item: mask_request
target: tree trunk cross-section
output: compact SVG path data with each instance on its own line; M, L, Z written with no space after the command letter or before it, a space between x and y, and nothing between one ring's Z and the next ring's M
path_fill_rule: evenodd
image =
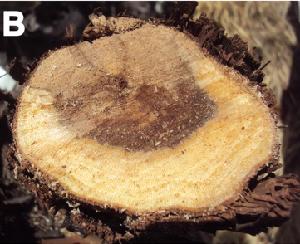
M257 198L251 206L252 195L244 191L250 179L258 174L260 170L276 165L279 147L275 115L268 106L268 101L261 87L231 68L225 66L211 56L206 49L201 48L201 36L196 37L189 33L165 25L128 18L107 18L103 16L93 23L95 27L87 31L109 31L110 35L99 38L91 42L83 42L48 53L32 73L19 99L13 127L18 171L28 173L20 176L29 187L44 199L49 198L45 192L99 210L110 209L121 215L129 216L133 221L125 220L128 230L140 229L150 223L170 221L181 222L203 222L207 220L219 222L223 219L232 219L243 210L252 216L253 206L259 206ZM298 181L293 178L290 184L282 183L278 189L290 190L288 204L298 197ZM267 195L274 190L269 189L261 195ZM34 182L35 177L41 186L36 186ZM269 204L262 209L269 211ZM273 200L274 206L281 201ZM262 203L269 198L261 198ZM28 176L29 171L34 179ZM280 217L287 217L287 213Z

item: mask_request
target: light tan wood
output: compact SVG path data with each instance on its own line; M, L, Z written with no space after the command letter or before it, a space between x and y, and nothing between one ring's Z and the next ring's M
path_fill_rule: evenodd
M255 86L250 87L247 80L228 68L222 66L202 51L195 42L185 34L168 27L145 24L141 27L132 31L98 39L92 43L84 42L52 52L40 63L31 77L20 98L15 123L15 131L18 155L22 164L30 162L34 168L50 178L53 184L58 183L69 193L81 200L98 205L105 205L140 213L144 212L174 209L187 209L194 211L202 207L212 208L228 200L237 198L247 180L272 159L274 147L278 144L276 126L268 108L264 103ZM191 87L206 94L201 101L207 99L204 107L206 119L195 128L170 145L164 144L156 139L152 142L143 139L146 146L135 149L132 144L127 148L121 142L109 141L105 143L92 134L106 121L116 118L136 118L138 128L144 128L158 119L156 112L135 99L140 87L147 85L154 87L153 97L157 87L169 91L174 102L179 102L184 99L175 87L183 83L188 89ZM119 81L125 80L126 101L125 106L118 105L114 89L100 89L97 85L108 81L113 82L110 77L119 77L116 84L123 86Z

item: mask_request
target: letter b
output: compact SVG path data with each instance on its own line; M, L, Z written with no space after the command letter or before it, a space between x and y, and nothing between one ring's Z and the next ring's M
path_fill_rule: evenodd
M12 37L21 36L25 30L25 28L23 24L22 23L23 19L23 15L22 12L12 11L4 11L3 14L3 36L8 37ZM12 26L17 27L17 30L12 31L11 29L10 31L10 27L12 27ZM17 19L15 20L11 20L11 17L15 17Z

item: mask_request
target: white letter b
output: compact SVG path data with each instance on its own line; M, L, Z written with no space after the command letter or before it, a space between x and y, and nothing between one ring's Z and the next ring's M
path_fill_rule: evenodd
M21 36L25 30L25 28L23 24L22 23L23 19L23 15L22 12L12 11L4 11L3 14L3 35L7 37L12 37ZM10 26L11 27L13 26L17 27L17 30L13 31L10 30ZM11 17L15 17L17 19L15 20L11 20Z

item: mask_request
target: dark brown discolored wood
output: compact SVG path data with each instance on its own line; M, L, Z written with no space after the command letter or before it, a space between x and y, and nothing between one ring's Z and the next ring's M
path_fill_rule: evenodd
M145 151L162 147L171 147L177 144L183 139L188 136L196 129L200 127L208 120L213 117L216 107L214 103L205 93L193 84L193 81L181 81L173 90L167 90L165 87L156 85L144 85L137 87L130 87L127 80L122 77L101 77L98 83L93 86L84 87L74 91L71 97L64 98L62 94L58 95L55 104L63 120L71 123L84 116L88 120L95 120L95 128L82 137L94 139L103 144L107 143L116 146L120 146L132 151L141 150ZM111 102L110 106L106 108L104 112L108 118L101 120L99 114L91 108L91 103L95 106L106 101ZM88 99L96 96L98 99Z

